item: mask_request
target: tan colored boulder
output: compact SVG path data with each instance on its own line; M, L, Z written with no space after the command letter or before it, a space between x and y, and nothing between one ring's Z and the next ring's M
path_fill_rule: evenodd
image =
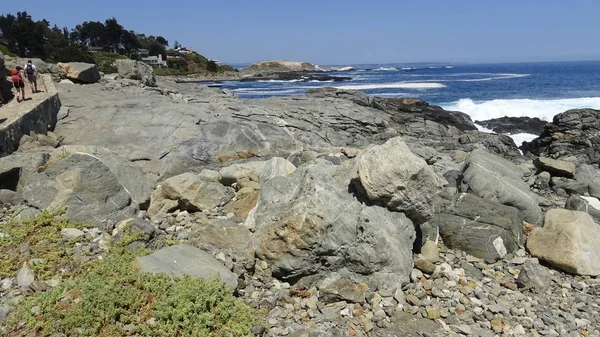
M98 82L102 78L95 64L76 62L72 62L70 63L58 63L58 65L63 72L66 78L70 79L75 80L82 83L89 84Z
M560 209L553 209L546 212L544 228L535 228L528 237L527 247L533 256L559 269L572 274L600 276L600 226L594 222L591 216L583 212Z

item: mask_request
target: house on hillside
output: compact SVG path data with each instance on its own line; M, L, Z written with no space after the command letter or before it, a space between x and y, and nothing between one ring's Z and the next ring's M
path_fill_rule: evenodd
M158 56L152 56L144 57L140 60L145 63L146 63L151 66L154 67L160 68L167 67L167 62L163 60L162 55L159 54Z
M136 54L142 57L149 55L149 51L146 49L138 49L136 52Z
M92 53L96 53L101 52L105 49L102 47L89 46L88 48L88 52Z
M167 59L179 59L183 56L178 52L168 52L167 55Z

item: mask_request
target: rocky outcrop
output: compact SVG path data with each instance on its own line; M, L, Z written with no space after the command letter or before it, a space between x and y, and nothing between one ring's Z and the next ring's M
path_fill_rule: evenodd
M534 229L530 234L527 241L527 247L532 255L559 269L569 273L580 275L590 275L595 276L600 275L600 226L596 224L590 215L582 212L557 209L553 209L546 212L544 227Z
M91 155L82 153L75 153L63 158L52 159L39 171L41 172L31 178L34 180L23 188L23 196L29 204L39 209L56 210L66 209L65 216L72 220L88 223L96 227L107 230L111 230L117 222L134 217L138 210L137 205L133 204L131 196L108 167L103 164L99 159Z
M372 202L396 211L404 213L415 222L420 223L424 222L433 216L432 198L441 190L443 184L441 179L427 164L423 159L413 154L399 136L379 146L373 146L366 149L359 155L357 168L359 179L357 183L359 189L364 191L367 198Z
M598 223L600 223L600 201L596 198L592 197L580 196L575 194L571 194L567 199L565 206L565 209L569 210L580 211L588 214Z
M289 71L284 72L266 73L261 73L250 75L245 75L239 80L242 82L246 82L265 81L269 80L288 81L304 82L321 81L327 81L340 82L349 80L353 79L351 77L337 76L328 75L322 74L313 74L305 72Z
M72 62L70 63L58 63L58 65L63 72L65 77L72 80L82 83L89 84L98 82L102 78L95 64L84 63L78 62Z
M263 61L255 63L248 67L241 70L241 72L245 74L258 73L264 73L287 72L311 72L320 70L316 66L307 62L287 61L281 60L279 61Z
M588 109L573 109L554 116L552 123L545 126L543 131L539 137L529 142L525 142L522 146L523 152L556 159L563 157L574 157L581 163L597 163L600 159L600 110Z
M237 276L227 269L224 265L209 254L201 250L185 244L181 244L164 248L149 255L143 256L138 258L133 262L134 266L144 272L155 273L162 273L172 277L182 277L186 275L198 278L203 278L207 279L212 277L217 276L234 291L237 287Z
M149 65L143 62L133 60L125 59L120 59L115 61L115 66L117 67L119 76L126 79L131 79L140 81L143 85L151 87L156 87L156 80L153 68Z
M266 181L277 176L289 175L297 169L292 163L283 158L276 157L266 161L251 161L246 163L234 164L230 166L222 168L219 172L218 177L219 181L223 184L229 186L235 183L240 184L245 180L259 183L262 181Z
M148 212L151 216L168 213L176 209L184 210L194 212L211 209L215 207L223 205L233 198L234 193L232 189L221 185L218 181L209 179L193 173L186 173L170 178L161 183L152 194L151 200Z
M538 205L538 197L531 192L528 184L523 181L521 172L517 166L507 160L483 150L475 150L470 154L465 163L461 187L462 192L472 193L482 198L517 208L522 212L524 220L536 224L542 224L542 213Z
M460 194L447 199L439 198L435 206L438 213L428 222L421 226L423 240L427 239L437 241L437 232L441 236L445 245L450 248L464 251L476 257L482 258L489 262L493 262L502 258L508 253L512 253L519 249L524 243L522 216L518 209L480 198L472 194Z
M476 121L475 123L493 131L499 133L513 134L524 133L536 135L540 135L542 133L543 129L547 122L539 119L540 118L520 117L503 117L481 121Z
M316 275L329 275L336 272L348 281L368 283L372 288L382 288L394 289L407 280L412 266L411 248L415 237L413 225L402 213L391 212L382 207L363 204L349 190L350 180L353 175L351 169L320 160L299 167L292 175L276 177L263 184L258 205L246 221L246 227L255 228L252 244L258 258L267 262L274 276L294 283L302 278L320 280Z

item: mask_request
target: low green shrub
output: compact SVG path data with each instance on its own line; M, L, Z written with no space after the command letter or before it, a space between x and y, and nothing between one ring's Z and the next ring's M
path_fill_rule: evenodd
M17 56L16 55L8 49L8 47L4 45L0 45L0 52L2 52L2 54L13 57Z
M119 72L118 71L117 67L113 66L114 61L120 59L126 59L127 57L123 55L107 52L98 52L93 54L93 61L97 66L98 70L106 74Z

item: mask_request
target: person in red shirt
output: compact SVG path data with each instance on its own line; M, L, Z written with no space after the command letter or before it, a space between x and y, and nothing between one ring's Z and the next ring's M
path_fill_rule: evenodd
M25 84L23 78L21 74L21 67L17 65L16 69L12 70L12 74L11 72L13 85L16 88L17 92L17 102L20 102L26 99L25 94Z

